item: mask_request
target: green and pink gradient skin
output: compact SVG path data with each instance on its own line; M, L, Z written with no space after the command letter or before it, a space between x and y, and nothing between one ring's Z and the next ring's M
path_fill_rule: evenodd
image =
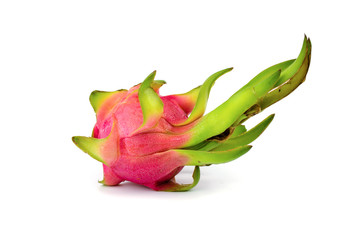
M205 166L224 163L237 159L251 149L250 143L254 140L263 132L275 116L271 115L249 131L242 125L247 119L283 98L296 89L305 79L310 64L311 54L311 41L305 37L302 49L297 59L291 60L277 64L263 71L259 74L222 104L208 114L204 115L207 102L211 88L216 80L224 74L232 70L231 68L220 71L212 75L200 86L184 94L164 96L159 96L159 88L166 82L158 80L154 80L156 72L152 72L144 81L128 90L120 90L113 92L93 91L90 96L90 101L96 113L97 121L93 130L92 137L73 137L73 141L78 147L103 164L104 177L101 183L112 186L125 181L130 181L160 191L186 191L192 188L198 183L200 176L199 166ZM195 166L193 177L194 181L190 184L178 184L175 180L175 176L181 171L184 166Z

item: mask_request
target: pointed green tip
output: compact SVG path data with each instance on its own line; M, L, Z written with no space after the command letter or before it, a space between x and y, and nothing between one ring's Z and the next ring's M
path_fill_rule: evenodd
M281 85L283 83L295 75L302 65L307 54L308 43L308 39L306 35L304 35L303 45L297 58L290 66L281 73L279 81L277 82L277 86Z
M148 76L151 77L151 75L153 79L154 78L156 74L157 71L155 70Z
M100 108L107 100L120 93L121 92L125 93L128 90L122 89L119 90L111 92L103 91L96 90L91 93L89 97L89 100L95 112L97 113Z
M158 91L165 83L166 85L166 81L162 80L155 80L151 83L151 87L155 90L153 91Z
M157 84L164 85L162 84L166 84L166 81L162 80L155 80L154 82Z
M215 74L216 78L218 78L226 73L227 73L233 70L233 67L229 67L231 68L227 68L216 73Z
M113 184L115 185L111 184L111 185L106 183L105 179L101 180L98 180L98 183L102 184L104 187L111 187L119 185L120 184Z
M79 136L73 136L72 139L73 143L78 146L78 145L80 141L79 141L81 137Z
M156 70L153 71L153 72L149 74L143 82L142 82L140 87L140 91L147 88L151 86L151 85L154 81L155 76L156 74Z
M266 118L269 119L270 122L269 123L274 119L275 115L274 113L272 114Z
M77 136L73 136L75 137L72 137L72 140L77 147L79 148L84 152L88 154L95 159L107 165L101 155L100 149L101 151L101 145L104 143L105 139L98 139L90 137Z

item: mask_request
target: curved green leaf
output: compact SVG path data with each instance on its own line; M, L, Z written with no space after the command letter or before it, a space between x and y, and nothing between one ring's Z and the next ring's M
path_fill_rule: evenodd
M300 84L304 82L310 65L311 57L311 50L312 48L311 43L309 38L306 43L305 54L301 54L298 58L298 62L299 61L301 56L304 56L303 61L299 68L295 71L293 69L293 76L288 79L268 93L259 103L262 110L284 98L285 97L295 90Z
M72 136L72 140L76 146L80 148L83 151L88 154L93 158L103 163L103 164L107 164L106 163L101 154L101 150L103 145L106 141L106 139L100 139L89 137L78 136L74 136L73 138Z
M179 192L188 191L197 185L200 179L200 171L199 166L195 166L194 171L192 176L193 178L193 183L189 184L179 184L173 179L165 183L160 184L155 186L156 187L151 187L155 190L160 191L175 192Z
M179 154L184 156L190 160L185 164L187 165L200 166L212 164L219 164L229 162L236 159L246 153L250 150L252 146L243 146L237 148L226 151L219 151L215 152L213 151L211 152L195 150L187 150L181 149L171 150L176 152L180 153Z
M119 152L118 139L119 141L119 135L117 127L117 122L115 118L113 118L113 123L111 131L107 137L100 139L91 137L77 136L72 137L72 140L78 148L79 147L82 151L88 154L95 159L99 161L108 166L113 162L117 160Z
M152 87L152 85L154 82L156 71L154 71L143 81L139 89L138 93L140 104L142 109L143 117L143 122L140 128L135 131L139 131L144 127L152 127L157 124L158 121L161 117L163 113L163 103L160 97L159 96Z
M309 41L305 35L301 51L300 52L298 57L297 58L289 67L282 71L280 78L276 84L277 86L283 83L287 80L291 78L300 68L303 63L305 58L307 54L307 49L308 41Z
M198 93L198 97L195 106L192 111L190 115L184 122L177 124L176 125L176 126L180 126L185 125L199 118L204 114L209 96L211 88L217 79L223 75L224 74L232 70L234 68L229 68L225 69L215 73L208 78L203 84L200 89Z

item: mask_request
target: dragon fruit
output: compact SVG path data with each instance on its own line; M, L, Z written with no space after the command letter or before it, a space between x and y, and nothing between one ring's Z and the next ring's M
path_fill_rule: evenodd
M166 82L155 79L156 71L152 72L143 82L127 90L120 90L112 92L93 91L90 96L90 102L96 114L97 121L93 130L92 137L85 137L77 136L72 138L73 142L86 153L103 164L104 178L99 182L110 186L117 185L124 181L129 181L143 185L157 191L186 191L192 188L198 183L200 176L200 166L225 163L238 158L249 151L251 147L249 144L263 132L273 119L273 114L248 131L243 124L247 119L283 98L296 89L305 79L310 64L311 54L311 40L305 37L301 51L297 59L286 61L275 65L261 72L225 102L209 113L204 115L205 110L211 87L218 78L233 69L228 68L215 73L208 78L202 85L184 94L159 96L159 88ZM193 176L193 183L187 184L180 184L175 181L175 177L185 166L195 166Z

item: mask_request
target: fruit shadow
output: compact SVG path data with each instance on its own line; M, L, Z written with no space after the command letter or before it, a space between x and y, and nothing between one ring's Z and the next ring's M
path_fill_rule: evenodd
M228 181L232 181L232 177L225 171L220 171L217 167L213 168L215 166L206 166L201 168L201 177L199 183L192 189L188 191L184 192L169 192L155 191L145 186L126 181L116 186L109 186L99 185L99 191L106 194L115 196L130 197L132 198L137 197L156 197L154 198L162 197L179 198L184 196L185 198L196 197L196 198L223 192ZM187 184L192 182L193 167L185 167L176 177L176 181L181 184Z

